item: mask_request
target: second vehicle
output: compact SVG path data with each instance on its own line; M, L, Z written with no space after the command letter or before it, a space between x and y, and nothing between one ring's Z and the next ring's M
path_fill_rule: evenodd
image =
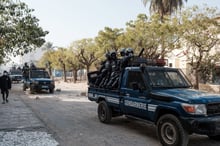
M48 73L45 69L41 68L37 68L35 69L30 69L29 72L28 76L25 80L24 78L23 89L24 91L29 88L30 89L30 93L39 92L42 90L48 90L50 94L51 93L55 92L54 91L55 85L54 80L50 79L50 77Z

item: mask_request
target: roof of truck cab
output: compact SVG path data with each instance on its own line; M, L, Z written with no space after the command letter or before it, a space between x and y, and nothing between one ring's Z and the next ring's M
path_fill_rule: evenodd
M178 70L178 68L165 67L157 66L145 66L145 68L144 66L145 70ZM134 67L126 67L125 70L141 70L139 69L143 67L137 66L139 67L136 66Z

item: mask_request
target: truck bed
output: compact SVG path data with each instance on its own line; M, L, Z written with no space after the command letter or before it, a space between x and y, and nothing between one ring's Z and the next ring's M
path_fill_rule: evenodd
M119 90L112 90L100 88L93 87L89 87L88 90L88 98L90 101L94 101L98 102L100 98L105 99L105 100L110 102L111 103L117 104L118 107L119 103L119 94L120 96L119 92L120 94Z

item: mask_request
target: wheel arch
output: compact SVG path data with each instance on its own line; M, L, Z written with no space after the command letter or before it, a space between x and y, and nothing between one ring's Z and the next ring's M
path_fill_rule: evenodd
M154 119L156 125L160 117L166 114L171 114L175 116L179 119L180 114L178 113L179 112L174 109L170 108L160 108L156 111L155 120Z
M105 101L107 100L103 97L99 97L97 101L97 103L100 103L101 101Z

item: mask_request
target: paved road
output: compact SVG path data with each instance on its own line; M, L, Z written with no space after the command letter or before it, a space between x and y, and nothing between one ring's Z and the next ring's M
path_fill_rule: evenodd
M48 130L45 126L42 121L39 120L36 116L31 110L31 109L26 106L21 99L21 97L25 95L23 94L17 84L15 89L13 86L12 91L10 91L9 99L9 103L4 104L0 104L0 146L43 146L41 145L48 146L57 146L58 144L51 136L51 135ZM1 103L3 99L0 99Z
M84 86L77 84L72 83L71 88L65 87L60 87L62 92L57 92L57 91L53 94L44 93L29 95L27 90L26 95L28 96L22 96L25 102L40 118L51 131L53 131L56 139L60 144L62 146L129 146L160 146L160 143L158 141L154 126L145 124L141 122L128 119L124 117L119 117L112 120L111 124L106 125L99 122L97 116L97 104L87 100L87 97L83 96L80 96L80 92L85 89L86 83ZM220 142L218 142L211 140L206 136L192 135L194 136L190 136L189 146L193 146L197 145L202 146L219 146Z

